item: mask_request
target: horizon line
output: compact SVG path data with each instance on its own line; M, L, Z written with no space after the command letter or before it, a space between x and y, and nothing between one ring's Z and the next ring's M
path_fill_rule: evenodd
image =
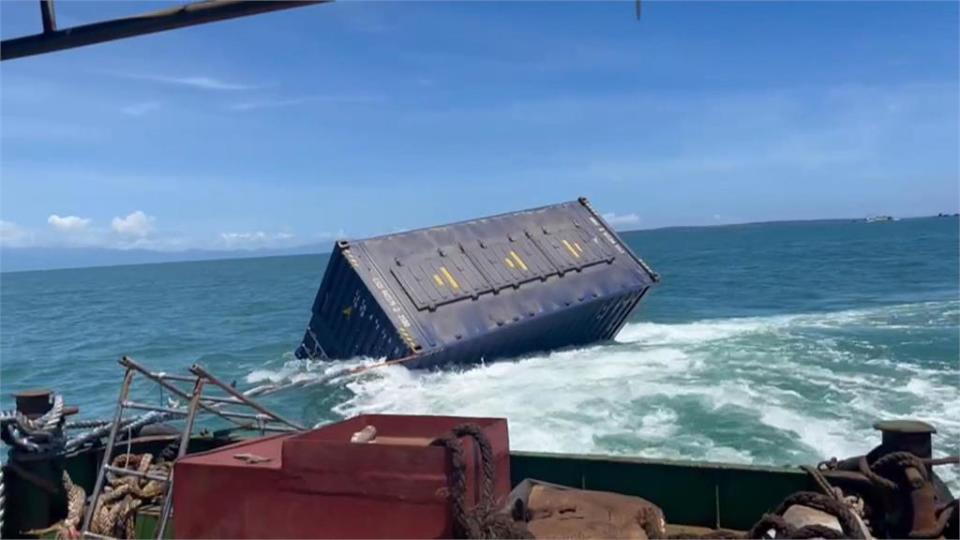
M124 253L137 252L172 256L194 252L208 254L209 257L194 259L164 260L149 262L136 262L113 264L82 264L78 266L55 266L47 268L32 268L12 270L3 270L0 257L0 274L7 274L100 268L128 267L169 264L213 262L251 259L309 256L330 254L331 250L296 253L297 250L305 250L320 244L303 244L284 248L218 249L193 248L177 251L166 251L142 248L125 249L94 246L30 246L16 247L0 246L0 251L39 250L59 250L66 251L97 250L109 252ZM698 229L779 224L839 222L865 222L865 218L815 218L805 219L758 221L701 225L678 225L622 230L618 230L616 234L624 234L677 229ZM959 213L947 214L942 213L937 215L924 215L899 217L894 220L931 219L947 217L959 217Z

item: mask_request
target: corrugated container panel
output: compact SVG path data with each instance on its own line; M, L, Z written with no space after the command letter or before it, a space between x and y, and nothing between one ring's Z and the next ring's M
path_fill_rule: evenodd
M312 315L297 357L334 359L367 356L391 359L415 355L410 367L425 367L510 356L610 339L620 330L643 294L659 279L623 242L583 198L567 203L358 241L337 243L313 305Z

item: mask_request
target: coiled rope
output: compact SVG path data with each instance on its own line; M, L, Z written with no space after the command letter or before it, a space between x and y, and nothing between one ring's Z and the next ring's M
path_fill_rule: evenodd
M120 424L120 428L125 431L130 432L136 431L145 426L165 421L176 416L176 414L152 411L138 417L123 420ZM112 422L111 422L78 435L70 439L65 446L68 451L75 449L87 443L101 438L109 433L112 428Z
M62 520L49 527L42 529L27 531L26 534L40 536L52 532L56 532L56 539L73 539L79 537L78 527L83 516L83 510L86 498L86 494L82 487L75 485L68 473L65 470L62 475L62 483L67 499L67 516Z
M86 420L65 422L64 429L68 430L73 429L88 429L106 426L112 424L112 420L102 420Z
M454 537L459 538L484 539L509 538L533 538L525 525L498 511L494 497L494 486L496 475L496 466L490 442L478 425L470 423L456 426L447 434L433 441L432 445L445 447L450 455L453 472L451 477L450 496L454 521ZM459 437L471 436L479 450L481 471L480 493L477 503L473 508L467 508L466 497L467 490L466 463L463 447Z
M951 456L940 458L921 458L909 452L900 451L887 454L869 463L866 456L862 456L858 462L858 469L870 482L884 490L888 495L911 489L911 484L906 475L906 470L913 467L925 483L931 480L926 466L955 465L960 464L960 456ZM950 524L955 522L958 517L960 502L956 499L944 503L934 510L935 523L927 529L914 530L909 533L910 538L935 538L941 536Z
M64 438L62 432L62 424L64 404L62 396L57 395L50 410L37 419L31 420L19 411L5 411L0 414L0 423L6 435L5 439L17 450L30 453L45 453L58 451L64 447Z
M861 456L858 462L859 472L874 484L888 491L897 491L903 484L902 480L907 480L903 476L904 470L910 467L914 467L925 481L929 479L926 467L922 459L910 452L900 451L887 454L875 460L872 464L868 462L867 456ZM891 474L896 474L896 480Z
M167 483L143 477L107 474L108 487L98 501L91 526L91 533L119 538L133 538L134 534L136 509L143 505L154 504L161 500L167 489ZM154 464L152 453L134 454L125 453L115 457L112 463L113 467L129 469L144 474L150 474L155 476L168 477L173 463L163 459Z
M812 538L835 539L845 538L852 539L866 539L865 532L861 528L852 510L844 503L831 496L813 492L802 491L790 495L783 500L774 512L765 514L744 534L725 529L719 529L700 534L685 533L670 536L670 538L693 538L701 540L712 539L762 539L771 538L769 533L773 530L775 538L808 539ZM787 522L782 516L790 507L795 505L804 506L825 512L837 518L842 530L818 524L797 527Z
M135 537L135 519L136 511L140 506L158 503L166 492L166 483L142 477L109 474L108 485L103 495L99 498L90 532L109 537L130 539ZM55 532L58 539L74 539L79 537L78 529L83 518L86 494L82 488L73 483L68 473L63 471L63 487L67 497L67 516L62 520L47 528L27 531L26 534L38 536ZM153 456L148 453L143 454L120 454L111 462L114 467L130 469L140 473L167 476L173 463L161 459L159 463L153 463Z

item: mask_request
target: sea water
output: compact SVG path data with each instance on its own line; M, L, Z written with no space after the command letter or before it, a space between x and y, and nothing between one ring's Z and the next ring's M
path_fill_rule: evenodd
M265 398L263 403L310 426L365 412L422 413L508 417L514 449L775 464L797 464L864 453L880 440L870 425L883 418L919 418L937 426L935 445L942 453L957 453L960 436L960 287L958 221L952 218L924 218L872 224L849 221L783 223L625 232L624 238L664 279L643 301L615 341L447 371L413 372L399 366L375 370L357 378L305 388ZM197 362L239 386L313 378L330 371L330 364L296 361L291 353L302 336L328 256L300 256L13 273L3 274L0 304L0 375L3 409L12 407L11 392L40 387L57 389L88 418L111 415L122 374L116 360L127 354L155 370L175 372ZM163 405L168 396L142 385L139 400ZM371 363L374 359L357 359L338 366Z

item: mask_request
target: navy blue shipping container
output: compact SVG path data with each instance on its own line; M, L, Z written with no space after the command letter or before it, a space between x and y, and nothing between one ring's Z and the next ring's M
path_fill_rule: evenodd
M295 353L298 358L343 359L361 356L392 359L416 356L404 364L414 369L506 357L611 339L617 334L638 302L659 278L617 235L583 197L576 201L447 225L349 242L337 241L312 308L312 315L303 340Z

